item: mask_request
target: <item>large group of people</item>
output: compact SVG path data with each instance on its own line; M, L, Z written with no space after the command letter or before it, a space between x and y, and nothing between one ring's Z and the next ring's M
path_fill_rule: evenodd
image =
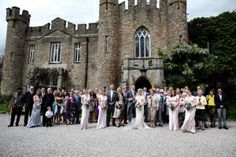
M181 130L184 132L196 133L196 129L200 130L204 130L208 127L207 120L208 114L210 119L210 127L216 127L216 115L218 115L218 125L219 129L228 129L226 122L226 107L227 109L226 96L223 94L222 89L218 89L216 94L211 89L208 95L204 96L204 91L199 85L194 93L188 87L175 89L171 87L146 89L146 87L135 90L135 86L131 86L129 90L127 87L119 87L115 90L114 84L111 84L108 91L98 89L92 90L88 89L78 90L73 89L67 92L63 89L59 90L48 89L42 88L35 90L33 86L30 86L28 91L24 94L22 93L22 89L18 88L12 99L12 104L11 119L9 127L14 126L15 117L16 115L17 117L15 124L18 127L22 111L24 114L24 126L29 128L41 126L52 127L50 126L64 124L69 125L78 124L81 129L88 129L88 123L97 123L97 129L103 129L110 126L110 125L118 127L123 126L127 128L138 129L161 127L163 127L164 123L169 123L169 129L174 131Z

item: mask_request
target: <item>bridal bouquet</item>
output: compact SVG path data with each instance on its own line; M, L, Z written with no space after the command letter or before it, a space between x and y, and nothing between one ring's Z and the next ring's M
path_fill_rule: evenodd
M175 106L172 102L170 105L170 109L173 111L175 108Z
M137 108L141 110L141 106L140 103L136 103L135 106Z
M102 110L106 109L106 105L100 105L101 109L104 109Z
M121 109L122 107L122 105L117 102L115 106L117 109Z
M190 103L186 103L185 105L187 110L193 109L192 108L192 104Z
M93 106L92 101L90 100L88 101L86 101L85 104L86 108L88 109Z

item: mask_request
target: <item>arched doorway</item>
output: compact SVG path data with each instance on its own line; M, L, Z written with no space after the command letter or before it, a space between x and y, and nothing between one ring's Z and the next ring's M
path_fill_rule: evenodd
M138 78L135 82L135 88L136 92L139 88L143 89L145 86L147 89L148 90L152 88L152 87L151 83L149 81L146 77L142 77Z

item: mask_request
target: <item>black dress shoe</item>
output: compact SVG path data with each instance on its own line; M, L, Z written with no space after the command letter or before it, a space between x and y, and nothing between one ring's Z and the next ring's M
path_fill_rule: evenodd
M18 128L18 124L14 124L17 126Z
M221 125L219 128L220 129L222 129Z
M8 127L13 127L13 125L8 125Z
M224 126L226 127L222 127L227 130L228 130L228 127Z

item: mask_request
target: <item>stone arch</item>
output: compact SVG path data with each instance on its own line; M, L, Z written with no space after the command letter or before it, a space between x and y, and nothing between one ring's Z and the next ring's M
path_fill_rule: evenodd
M137 90L140 88L142 88L142 90L145 86L148 90L152 88L152 85L150 79L146 77L142 76L137 79L136 80L134 83L136 91Z

